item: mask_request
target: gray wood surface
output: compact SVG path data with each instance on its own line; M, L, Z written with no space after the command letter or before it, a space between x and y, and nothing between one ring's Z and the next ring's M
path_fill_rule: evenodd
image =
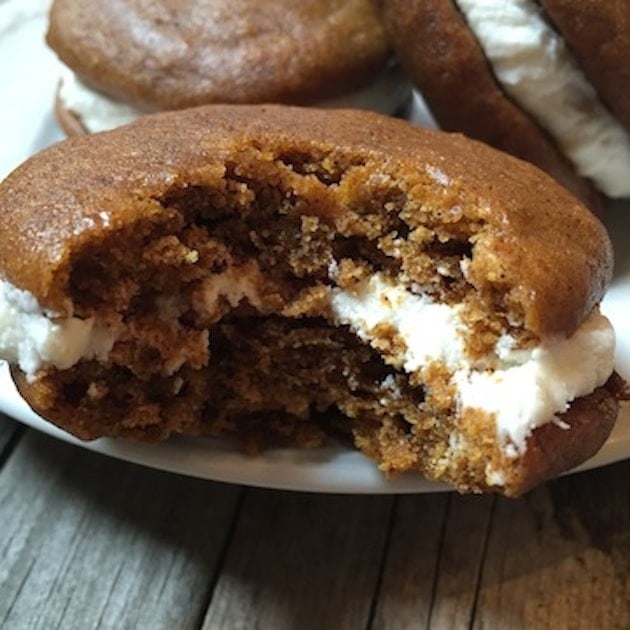
M249 489L180 477L113 460L29 431L21 436L9 420L0 423L0 435L11 435L12 445L0 474L0 628L33 628L264 629L355 628L359 629L472 628L630 628L630 461L557 480L514 502L494 497L462 497L453 493L397 497L341 496Z
M387 557L383 567L383 571L374 618L374 629L382 629L408 627L414 623L423 628L429 623L431 616L431 605L443 544L444 533L451 502L450 494L442 493L423 497L398 497L395 506L395 517L392 529Z
M412 628L419 624L442 628L467 627L473 615L477 587L494 498L490 497L463 497L452 494L423 497L412 496L399 498L399 512L397 516L380 596L376 627L385 629Z
M498 500L488 544L475 620L476 628L523 628L542 627L592 630L602 628L629 629L630 625L630 460L620 464L554 481L516 502Z
M369 621L372 599L377 584L389 528L392 499L387 497L363 497L299 494L256 490L247 493L232 543L205 620L204 629L271 628L278 630L298 628L302 630L329 628L365 628Z
M196 628L206 609L212 575L218 571L218 563L239 504L240 488L188 479L145 469L106 458L32 432L16 448L0 477L0 521L2 528L0 583L0 628Z

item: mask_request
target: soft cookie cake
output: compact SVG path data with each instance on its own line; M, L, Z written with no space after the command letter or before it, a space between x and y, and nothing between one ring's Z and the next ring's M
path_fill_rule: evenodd
M124 124L147 112L178 109L212 103L286 103L335 107L358 107L392 113L401 107L411 92L398 65L391 62L390 48L374 0L229 0L117 0L106 2L98 0L53 0L47 41L66 67L57 98L57 117L68 134L100 131Z
M25 400L42 416L84 440L108 435L153 442L176 434L236 436L254 451L273 443L314 447L334 436L352 443L388 474L413 470L466 491L496 491L513 496L593 455L605 440L616 418L618 389L613 372L614 331L597 308L612 274L611 245L600 222L560 186L533 166L463 137L414 127L405 122L365 112L305 109L282 106L211 106L147 117L115 131L73 138L47 149L18 168L0 187L0 355L11 363L13 376Z
M435 0L382 0L383 18L396 52L442 128L452 131L460 131L531 162L547 171L596 210L600 204L596 190L611 198L630 198L630 3L624 0Z

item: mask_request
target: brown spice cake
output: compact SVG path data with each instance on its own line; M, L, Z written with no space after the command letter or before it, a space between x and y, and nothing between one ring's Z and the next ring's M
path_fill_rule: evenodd
M273 443L316 447L331 435L346 436L389 473L413 469L467 491L495 490L513 496L593 455L607 437L617 415L617 390L611 364L610 332L596 310L612 273L611 247L602 225L571 196L536 168L463 137L415 128L405 122L364 112L314 110L276 106L210 106L148 117L113 132L73 138L43 151L15 171L0 187L0 269L4 308L13 308L13 329L0 331L0 351L13 364L12 373L23 396L39 414L85 440L108 435L155 442L176 434L238 435L252 451ZM589 390L569 393L563 407L519 425L517 399L508 409L506 430L501 409L486 409L467 379L508 378L508 369L570 345L598 321L598 344L570 356L570 368L588 376ZM417 358L414 335L444 348ZM45 344L28 338L32 318L49 331ZM552 390L569 387L557 365ZM524 405L537 400L537 391L530 391Z

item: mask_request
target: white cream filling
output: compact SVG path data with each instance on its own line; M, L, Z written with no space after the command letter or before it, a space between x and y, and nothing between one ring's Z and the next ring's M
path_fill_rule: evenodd
M630 135L611 115L600 101L594 89L580 69L560 36L544 19L540 7L532 0L456 0L457 5L477 38L498 80L507 93L548 131L582 176L592 179L599 188L610 197L630 197Z
M87 131L93 133L110 130L132 122L140 116L147 113L133 106L105 95L86 86L68 69L62 76L59 91L59 97L63 105L80 119L80 121Z
M64 106L76 115L87 130L93 133L112 129L129 123L148 112L93 90L82 83L72 71L65 69L61 79L59 97ZM367 109L387 114L391 114L401 107L411 93L410 84L397 64L389 64L372 83L342 96L321 101L317 105L324 108L344 108Z
M606 382L613 370L615 337L610 322L597 311L593 312L570 338L550 340L531 350L513 349L513 339L505 336L500 339L495 350L500 367L492 372L473 364L467 357L464 340L466 329L461 317L461 307L432 302L428 297L414 293L376 273L352 291L333 289L331 303L334 314L340 324L348 325L362 339L372 345L378 344L377 326L386 325L394 329L407 346L403 356L395 359L406 372L418 371L436 361L445 364L453 374L452 381L457 386L459 410L476 409L495 415L498 435L505 446L505 453L514 456L525 451L527 436L537 427L554 420L556 415L566 411L571 401L591 393Z
M74 317L64 318L56 318L52 315L43 311L34 296L28 292L20 290L8 282L0 280L0 357L19 366L30 380L43 365L53 365L60 369L70 368L81 359L105 359L111 350L118 334L109 327L98 322L95 318L83 319Z
M41 308L34 295L18 288L6 281L0 279L0 358L19 366L31 381L39 369L50 366L62 370L70 368L81 360L106 360L121 332L119 325L108 326L94 318L82 319L75 317L61 318ZM242 300L248 300L255 308L261 308L261 299L257 288L261 274L258 266L254 261L242 265L229 267L221 273L210 275L203 284L201 294L202 307L210 314L214 313L220 300L225 299L232 308L236 308ZM176 319L181 313L181 296L160 296L156 301L157 314L164 320Z

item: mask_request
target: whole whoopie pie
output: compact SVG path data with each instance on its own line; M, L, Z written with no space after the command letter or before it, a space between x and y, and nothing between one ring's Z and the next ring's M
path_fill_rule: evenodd
M600 222L558 183L531 165L462 136L418 128L403 121L366 112L267 106L209 106L148 116L115 131L72 138L41 152L12 173L0 186L0 355L11 363L13 376L26 401L42 416L84 440L108 435L155 442L175 434L238 436L253 450L272 443L315 447L331 436L344 436L388 473L415 471L455 485L461 491L497 491L513 496L593 455L608 436L617 415L617 387L613 373L614 333L597 308L612 274L611 244Z
M104 130L127 122L148 111L180 109L210 103L259 103L270 102L363 107L392 112L401 106L410 91L398 67L390 63L390 53L382 23L372 0L114 0L110 2L54 0L47 40L67 67L56 104L60 120L68 133Z
M382 0L383 18L397 53L443 129L460 131L540 166L592 206L598 206L593 186L610 198L630 198L630 5L626 0L540 0Z

